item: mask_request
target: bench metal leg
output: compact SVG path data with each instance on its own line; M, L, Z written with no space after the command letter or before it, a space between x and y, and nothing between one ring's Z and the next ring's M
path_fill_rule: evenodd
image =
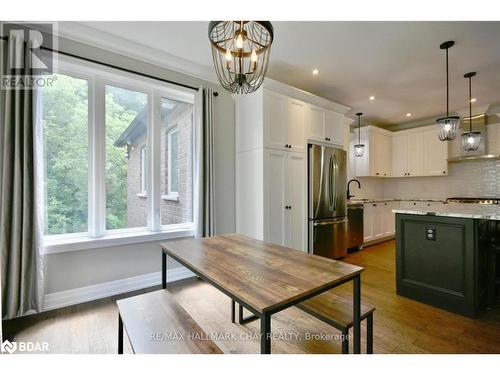
M234 300L231 300L231 322L234 323L235 323L235 304L236 304Z
M118 317L118 354L123 354L123 324L120 314Z
M361 324L360 319L361 301L361 284L360 275L358 274L353 281L353 327L354 339L353 350L354 354L361 354Z
M342 354L348 354L349 352L349 331L347 330L343 331L342 332Z
M267 313L263 313L260 317L261 325L261 354L270 354L271 352L271 339L270 335L271 331L271 315Z
M367 354L373 354L373 313L372 313L368 315L366 319L367 319Z
M167 257L166 253L162 251L162 288L165 289L166 289L167 281Z

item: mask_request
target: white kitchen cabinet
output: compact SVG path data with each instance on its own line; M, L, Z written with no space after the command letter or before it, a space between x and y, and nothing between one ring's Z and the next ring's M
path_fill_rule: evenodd
M421 131L408 133L398 134L393 135L392 140L392 176L396 177L423 176L423 135Z
M423 175L428 176L443 176L448 174L448 149L449 147L448 142L439 140L437 130L435 128L424 131L423 133Z
M265 139L265 147L300 152L305 152L306 144L307 108L306 103L295 99L289 98L283 95L266 90L264 93Z
M308 139L324 143L343 147L345 140L345 115L314 106L310 106L309 113Z
M380 240L394 236L395 232L395 214L391 211L399 206L398 202L378 202L374 203L368 203L364 204L364 210L363 214L364 222L364 243Z
M362 128L361 129L361 143L365 145L365 151L363 157L354 157L356 173L356 176L361 177L367 176L380 177L387 177L391 176L392 162L392 142L391 133L383 129L372 126L367 126Z
M306 158L304 154L269 149L265 151L265 197L264 240L281 245L306 251L306 224L307 220L306 209Z

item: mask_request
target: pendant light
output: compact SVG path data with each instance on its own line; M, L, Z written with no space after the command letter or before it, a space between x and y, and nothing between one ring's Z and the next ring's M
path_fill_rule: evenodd
M449 116L449 74L448 53L448 49L452 47L456 43L453 41L448 41L440 44L440 49L444 49L446 53L446 117L438 118L436 121L438 128L438 136L441 141L448 141L452 140L456 137L459 127L460 118L457 116Z
M211 21L208 28L208 36L210 41L214 66L220 83L225 89L232 93L245 94L250 93L258 89L262 84L267 71L271 46L274 36L273 25L268 21Z
M463 133L461 137L462 145L465 151L474 151L478 149L480 144L481 136L481 132L472 132L472 105L471 80L476 74L475 72L471 72L464 75L464 78L467 78L469 82L469 131Z
M355 156L357 157L361 157L364 155L365 145L360 143L360 126L361 116L364 114L362 113L356 113L356 116L358 116L358 142L354 147Z

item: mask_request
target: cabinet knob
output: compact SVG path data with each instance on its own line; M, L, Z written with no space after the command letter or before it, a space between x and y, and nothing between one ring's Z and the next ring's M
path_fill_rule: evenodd
M446 174L445 170L444 172L443 170L443 174Z
M371 206L375 207L378 205L376 204L374 204Z
M377 172L374 174L378 176L380 174Z

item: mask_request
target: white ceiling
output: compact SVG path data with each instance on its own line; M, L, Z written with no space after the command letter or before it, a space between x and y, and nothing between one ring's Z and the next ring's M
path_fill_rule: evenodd
M465 108L468 104L467 80L462 75L470 71L475 71L479 74L473 79L473 96L478 98L477 106L500 102L500 22L273 22L275 33L268 76L272 78L351 107L350 116L359 111L366 113L367 121L380 126L399 124L442 115L445 110L445 55L439 48L440 42L453 39L457 43L450 51L450 109L454 111ZM207 34L208 22L80 22L79 24L140 44L198 66L205 74L213 74L210 49ZM319 76L312 76L312 68L319 68ZM373 94L377 99L372 102L368 99ZM410 119L404 115L408 112L414 114ZM64 24L59 28L64 31Z

